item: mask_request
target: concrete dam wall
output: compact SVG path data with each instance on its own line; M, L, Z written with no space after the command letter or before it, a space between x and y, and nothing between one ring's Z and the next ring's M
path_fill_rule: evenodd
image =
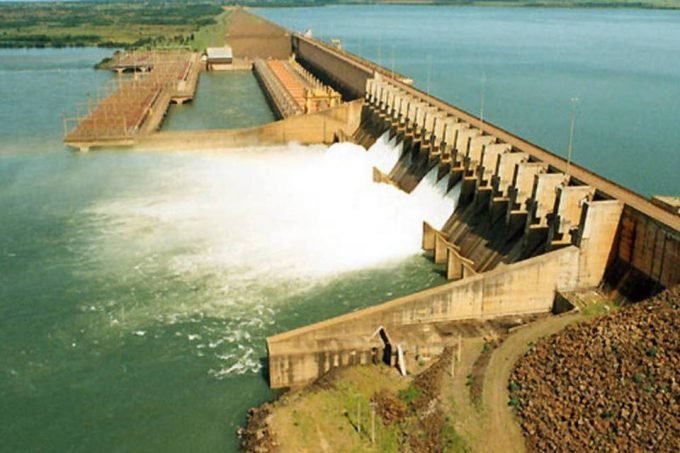
M365 95L366 81L376 73L387 75L405 84L411 84L412 80L400 74L395 73L353 54L337 49L319 41L299 35L294 35L292 39L293 50L299 61L322 80L332 86L342 94L345 100L361 98Z
M502 316L551 311L555 290L566 290L576 285L579 251L574 247L570 247L500 269L445 285L332 319L268 338L270 386L277 388L303 384L315 379L335 366L372 363L375 357L383 357L386 346L383 340L375 333L381 329L387 332L394 347L401 346L407 358L438 353L443 349L446 339L436 333L430 324L444 321L492 318Z
M486 239L491 250L499 253L477 256L478 270L488 270L498 263L522 259L543 249L581 243L587 217L595 205L620 204L622 213L616 220L612 243L604 244L598 255L607 271L604 282L595 275L590 280L594 286L604 283L630 300L638 300L680 282L678 267L680 236L680 217L656 206L648 200L575 164L568 165L564 159L450 106L398 81L369 81L369 101L363 111L362 126L354 138L368 144L386 130L403 139L408 150L389 175L394 182L407 191L413 190L426 172L436 168L440 175L462 185L460 208L443 229L450 240L467 251L462 254L470 258L476 251L470 249L468 232L473 230ZM511 248L508 240L519 236L522 246ZM618 272L608 272L615 264Z
M297 142L303 144L333 143L341 137L350 136L352 132L358 128L360 121L363 102L359 100L342 104L336 107L312 114L294 116L260 126L249 128L225 130L207 130L160 132L142 137L133 145L136 150L175 150L198 149L239 148L285 144L289 142Z
M409 193L428 175L436 174L436 180L461 191L457 207L440 230L423 223L423 249L450 279L449 284L268 338L270 386L275 387L298 385L314 380L333 367L378 360L386 354L392 356L398 344L408 361L438 351L446 339L437 334L437 323L455 320L476 319L550 311L557 293L603 287L615 297L637 300L680 282L680 217L658 207L646 199L579 166L573 164L494 125L481 120L415 88L406 81L370 67L355 57L297 35L292 42L300 62L339 91L355 96L363 89L364 102L360 125L351 138L368 149L385 132L404 146L397 164L387 174L376 170L374 180L391 183Z

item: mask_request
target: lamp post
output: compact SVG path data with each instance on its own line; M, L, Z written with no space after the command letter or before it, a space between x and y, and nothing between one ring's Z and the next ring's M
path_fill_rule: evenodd
M484 114L485 94L486 74L483 72L480 79L480 119L483 124L484 121Z
M577 97L572 97L570 101L571 103L571 111L570 128L568 144L566 174L569 175L570 170L573 147L573 138L575 126L576 109L579 98Z
M430 53L427 57L427 93L429 97L431 90L431 82L432 62L432 56Z
M395 67L395 47L393 44L391 47L391 75L392 79L394 79Z

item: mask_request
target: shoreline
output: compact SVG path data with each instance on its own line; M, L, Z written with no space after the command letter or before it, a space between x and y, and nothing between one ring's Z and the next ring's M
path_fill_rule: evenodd
M443 2L408 0L404 1L396 0L384 0L386 1L349 3L303 4L252 4L243 6L247 9L289 9L338 7L342 8L347 7L416 6L423 7L456 8L510 9L589 10L680 11L680 1L675 4L663 4L638 2L634 3L620 2L607 3L589 2L567 2L563 3L539 2L535 3L529 2L494 1L486 2L475 1L465 2ZM38 35L31 33L23 35L8 35L4 40L0 40L0 49L85 48L92 47L108 49L135 48L136 42L117 41L113 40L89 41L97 30L96 25L89 29L87 24L81 24L83 34L66 35L59 28L51 29L46 29ZM32 5L45 5L45 2L29 2L25 3L12 3L0 4L0 11L7 5L25 7L25 14L30 14ZM120 29L124 30L135 28L131 25ZM63 41L65 35L72 42ZM55 43L50 40L63 40ZM125 3L113 3L123 6ZM173 35L169 29L167 35ZM39 37L40 41L32 42ZM192 35L200 33L196 30ZM88 1L81 4L88 5Z

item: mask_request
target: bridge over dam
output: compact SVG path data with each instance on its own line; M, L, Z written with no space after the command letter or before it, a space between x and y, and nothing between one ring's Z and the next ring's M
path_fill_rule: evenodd
M637 301L680 283L680 216L621 186L415 87L410 79L350 53L307 36L293 33L239 9L234 14L228 36L236 57L252 59L256 74L280 120L266 125L246 129L185 132L155 132L123 137L136 149L221 148L282 144L287 142L326 143L348 140L368 149L385 134L400 144L401 154L390 171L373 171L376 182L389 183L408 193L432 181L455 196L443 225L422 224L422 250L450 281L446 284L321 322L272 336L267 339L269 382L274 389L309 383L334 367L382 360L404 364L441 351L450 339L441 325L452 322L551 312L562 294L598 288L611 298ZM340 99L308 110L300 87L321 86L325 93L339 93ZM267 30L260 37L250 25L265 24ZM75 146L92 142L69 140Z

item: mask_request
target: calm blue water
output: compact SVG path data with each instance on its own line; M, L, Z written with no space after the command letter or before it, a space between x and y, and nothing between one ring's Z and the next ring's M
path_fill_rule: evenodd
M654 194L680 194L680 127L680 11L447 7L395 6L335 6L319 8L258 9L257 13L299 32L311 27L315 36L328 40L339 37L346 49L414 78L416 85L476 115L480 114L482 83L484 77L485 119L561 155L566 155L572 97L578 98L573 160L646 196Z

